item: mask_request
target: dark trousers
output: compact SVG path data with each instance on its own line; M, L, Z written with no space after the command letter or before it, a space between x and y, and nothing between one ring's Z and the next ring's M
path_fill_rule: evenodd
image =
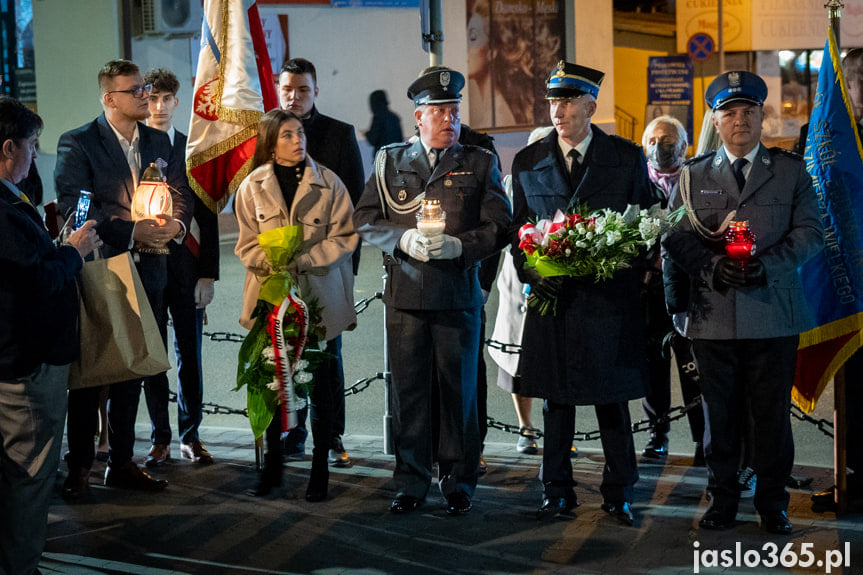
M109 466L120 466L132 460L134 449L135 427L141 388L141 379L110 384L107 407L109 431ZM67 437L69 452L69 467L91 468L95 453L94 438L98 432L98 415L100 387L71 390L68 396ZM166 281L166 256L142 254L136 266L164 341L166 334L166 316L163 304L163 297Z
M750 409L752 426L751 464L758 476L754 504L760 513L786 510L789 498L784 486L793 466L794 449L790 418L790 397L795 375L798 335L780 338L728 340L693 340L693 350L697 361L707 422L704 447L709 474L708 491L712 505L731 512L736 512L739 495L737 475L741 458L742 437L745 433Z
M670 358L662 356L662 343L649 339L648 344L648 393L642 401L643 408L651 423L655 433L668 433L670 427L669 423L653 423L658 419L667 415L671 407L671 395ZM689 404L701 394L698 382L698 374L691 348L691 341L675 332L671 340L671 347L673 351L684 403ZM687 412L692 440L696 442L702 442L705 428L703 408L698 407Z
M319 487L325 487L328 474L327 459L330 446L329 440L332 436L334 405L331 380L336 377L339 367L336 355L337 347L333 340L328 340L325 351L328 355L315 370L311 393L309 398L312 408L311 425L314 441L312 468L312 483ZM278 408L265 433L268 454L267 466L281 468L281 413Z
M606 462L600 491L605 501L613 503L633 500L634 486L639 477L631 429L631 421L627 401L594 406L601 436L601 442ZM576 409L575 405L561 404L546 400L543 409L544 420L543 459L540 476L547 497L566 497L570 495L575 484L572 473L571 448L574 436Z
M182 443L192 443L199 438L198 431L202 418L203 382L201 351L204 309L197 309L194 298L197 276L188 269L175 269L179 266L189 267L196 264L191 253L172 253L167 284L164 294L164 303L172 319L177 368L178 435ZM169 393L169 382L166 372L146 379L144 385L145 396L151 423L151 443L156 444L170 444L172 436L168 413Z
M328 345L332 344L336 359L336 370L328 383L331 388L333 407L330 446L345 433L345 384L342 353L342 343L341 334L332 340L328 340ZM298 425L291 430L286 445L295 447L299 444L304 444L307 434L306 421L309 409L303 408L298 413ZM314 419L314 404L311 405L312 416Z
M403 310L387 307L388 348L392 378L396 466L394 476L399 492L422 499L426 496L431 480L433 460L432 417L439 417L439 443L437 454L442 492L447 495L458 490L472 496L476 485L480 451L480 443L477 416L477 357L479 349L480 307L458 310L424 311ZM433 391L433 373L435 373L440 392L438 415L432 404Z

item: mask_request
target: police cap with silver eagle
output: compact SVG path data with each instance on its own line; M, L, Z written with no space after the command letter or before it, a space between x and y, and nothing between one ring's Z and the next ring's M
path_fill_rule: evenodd
M408 98L412 100L416 106L431 104L439 104L457 102L462 98L460 92L465 84L465 77L460 73L444 66L438 66L425 69L409 87L407 91Z
M762 107L768 91L767 87L762 78L755 74L747 71L730 71L716 77L709 85L705 93L705 98L708 106L714 110L718 110L733 102L744 102Z
M546 99L550 99L577 97L587 93L597 98L600 85L604 78L605 73L587 67L574 64L561 60L552 71L548 80Z

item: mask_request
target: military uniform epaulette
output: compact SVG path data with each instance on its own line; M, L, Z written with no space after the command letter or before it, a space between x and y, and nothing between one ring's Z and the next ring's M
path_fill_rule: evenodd
M684 162L684 165L689 165L707 158L715 154L716 152L714 149L713 151L709 151L697 156L690 158Z
M481 146L474 144L461 144L464 149L478 150L483 152L489 155L494 156L494 154L489 150Z
M380 148L381 150L394 148L399 147L406 147L411 145L411 142L396 142L394 143L386 144Z
M803 158L801 155L791 150L779 147L772 147L768 148L768 152L772 155L778 154L787 156L798 160L802 160Z

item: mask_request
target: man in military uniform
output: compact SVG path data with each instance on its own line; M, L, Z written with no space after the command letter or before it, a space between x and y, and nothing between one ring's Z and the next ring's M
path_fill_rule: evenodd
M797 268L823 248L823 231L810 177L800 156L777 148L767 149L760 141L766 85L759 76L742 70L719 75L708 87L705 99L714 112L713 122L723 144L720 149L687 162L681 174L678 204L686 204L690 214L663 241L669 259L688 274L691 284L684 336L693 339L693 350L699 369L708 427L705 448L709 477L707 490L710 506L699 522L703 529L726 529L734 526L739 497L737 474L740 461L741 437L750 410L753 429L752 465L758 477L754 503L766 532L788 535L793 530L786 513L789 498L784 486L793 464L794 451L790 420L790 395L794 380L799 333L812 327ZM731 220L747 221L757 240L757 252L745 261L728 258L723 237Z
M576 405L595 405L606 463L600 488L604 501L601 508L623 524L633 525L631 503L638 474L627 401L644 396L646 376L643 313L639 298L641 272L635 267L619 271L607 281L596 283L593 278L542 278L533 270L524 268L525 257L515 236L511 252L521 280L531 285L532 292L558 298L556 315L544 315L530 308L525 319L520 366L522 396L544 398L544 457L540 474L545 493L536 517L540 519L565 515L577 506L570 455L575 425ZM603 72L561 61L549 76L546 96L555 130L517 153L513 163L513 189L514 223L520 226L536 218L552 218L557 210L572 212L578 204L586 204L590 210L609 208L622 214L631 203L646 208L659 200L649 180L645 157L638 147L628 140L608 135L591 125Z
M437 454L440 488L447 501L447 512L455 515L469 512L481 455L477 414L477 373L482 295L478 277L479 262L501 249L506 242L512 215L503 190L495 156L483 149L457 143L460 130L459 100L465 77L453 70L442 67L424 73L408 88L408 97L416 103L415 118L421 136L416 142L388 145L377 156L375 168L353 215L360 236L383 251L388 277L384 296L393 396L397 494L390 511L401 514L415 510L426 497L432 474L432 389L434 372L440 388L440 443ZM427 237L418 231L416 215L424 200L438 200L446 215L444 234Z

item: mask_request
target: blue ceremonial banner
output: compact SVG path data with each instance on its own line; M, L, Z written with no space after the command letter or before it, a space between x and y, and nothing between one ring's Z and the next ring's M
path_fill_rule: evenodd
M812 177L825 230L825 248L820 254L805 264L800 271L806 296L818 327L801 335L797 361L797 378L792 398L806 413L813 410L822 391L845 361L863 344L863 260L863 150L847 92L834 35L831 28L825 48L804 153L807 170Z

